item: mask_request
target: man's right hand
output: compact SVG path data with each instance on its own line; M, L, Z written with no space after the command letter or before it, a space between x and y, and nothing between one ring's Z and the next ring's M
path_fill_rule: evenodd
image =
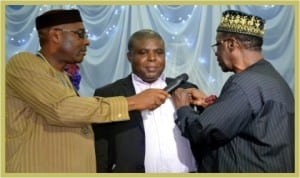
M214 103L217 98L216 95L212 95L208 96L204 94L205 93L200 90L193 88L190 89L186 89L186 90L191 96L191 104L204 107L204 108Z
M169 95L167 92L161 89L148 89L136 95L129 97L127 97L129 111L136 110L140 110L140 111L148 109L150 110L154 110L155 109L165 102Z

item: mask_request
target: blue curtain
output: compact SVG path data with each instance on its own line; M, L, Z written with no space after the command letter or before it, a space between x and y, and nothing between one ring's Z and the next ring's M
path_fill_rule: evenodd
M44 5L36 6L8 5L5 7L6 37L6 63L12 55L22 51L28 51L35 53L39 50L39 46L37 34L35 27L35 17L48 10L60 8L67 9L75 8L80 10L84 23L89 35L90 43L87 54L83 62L79 65L82 78L80 86L79 94L83 96L92 96L95 89L123 77L127 76L131 71L130 65L126 57L127 49L127 42L130 35L136 31L143 28L150 28L160 33L165 40L166 44L166 68L165 72L167 76L174 77L185 72L190 76L189 81L194 83L207 94L214 94L218 95L222 87L226 80L232 73L224 73L220 70L213 52L210 47L215 41L216 31L221 15L224 10L233 9L260 16L266 20L263 52L266 59L271 62L284 78L294 92L294 62L295 56L294 37L294 20L295 10L293 6L283 5L285 6L269 5L262 6L234 5L175 5L171 6L159 5L111 5L107 6L101 5L86 6L78 5Z

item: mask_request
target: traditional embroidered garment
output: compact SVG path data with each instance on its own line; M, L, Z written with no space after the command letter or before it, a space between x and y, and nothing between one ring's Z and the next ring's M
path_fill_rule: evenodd
M30 53L19 53L10 59L6 67L6 137L5 141L6 145L6 172L96 172L96 165L94 145L94 135L90 123L100 123L125 120L129 120L127 100L123 97L101 98L100 97L88 98L78 97L65 73L56 70L45 60Z

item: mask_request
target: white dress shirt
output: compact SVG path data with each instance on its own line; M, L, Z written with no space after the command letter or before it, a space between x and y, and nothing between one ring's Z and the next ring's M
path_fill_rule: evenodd
M144 126L146 143L145 147L145 161L144 161L146 173L180 173L187 172L196 171L196 166L194 157L191 150L189 141L185 137L181 136L180 131L175 124L175 119L176 115L175 108L170 97L162 105L153 111L147 110L142 111L143 122ZM163 88L166 86L165 77L164 73L157 81L150 84L143 81L136 75L132 74L133 83L136 93L139 93L144 90L150 88Z

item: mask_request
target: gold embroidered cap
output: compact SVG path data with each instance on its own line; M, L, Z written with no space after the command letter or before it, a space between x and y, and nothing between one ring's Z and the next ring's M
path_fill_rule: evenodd
M223 12L222 16L221 21L217 29L217 32L230 32L244 34L254 36L261 38L263 38L264 32L264 26L265 20L260 17L254 15L246 14L246 13L234 10L228 10Z

